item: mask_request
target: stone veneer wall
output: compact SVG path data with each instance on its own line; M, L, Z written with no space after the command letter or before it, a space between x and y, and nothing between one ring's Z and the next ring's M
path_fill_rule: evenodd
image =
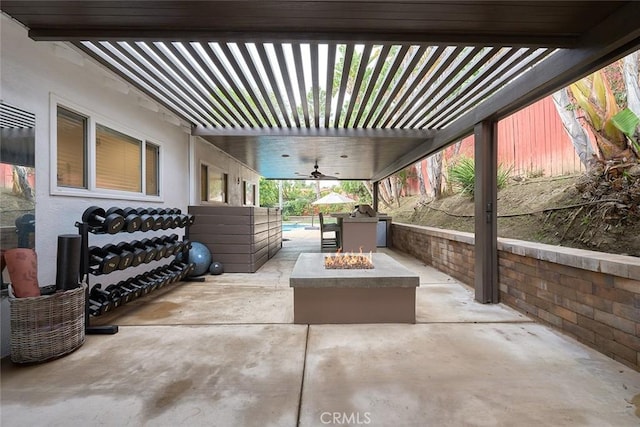
M640 258L610 254L516 240L499 238L498 243L500 301L537 320L557 328L581 342L634 369L640 370ZM474 287L474 234L406 224L392 223L392 246L396 249L403 251L446 273L467 285Z

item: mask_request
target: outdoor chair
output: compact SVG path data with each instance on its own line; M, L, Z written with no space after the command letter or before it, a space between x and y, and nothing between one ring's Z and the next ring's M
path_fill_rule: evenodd
M321 243L321 251L327 250L336 251L340 246L340 228L338 224L334 223L325 223L324 220L323 215L320 211L319 216L320 225ZM333 233L333 236L325 236L325 233Z

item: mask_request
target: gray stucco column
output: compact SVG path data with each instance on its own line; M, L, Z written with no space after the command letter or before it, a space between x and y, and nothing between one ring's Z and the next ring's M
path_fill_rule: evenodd
M495 303L499 302L497 246L497 127L494 121L485 121L475 125L474 131L475 143L475 188L474 192L475 206L475 299L482 303Z

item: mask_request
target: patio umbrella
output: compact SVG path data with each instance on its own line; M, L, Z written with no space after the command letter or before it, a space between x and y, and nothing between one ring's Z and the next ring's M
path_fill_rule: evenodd
M356 203L356 201L348 197L335 192L331 192L325 196L313 202L312 201L312 205L327 204L337 204Z

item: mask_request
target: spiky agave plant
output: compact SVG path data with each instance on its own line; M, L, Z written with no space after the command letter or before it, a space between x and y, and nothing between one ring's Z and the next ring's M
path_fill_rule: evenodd
M448 171L448 178L450 182L460 190L463 194L474 195L475 185L475 163L473 158L466 157L462 157L452 164ZM497 170L497 189L505 188L512 171L511 167L506 168L500 163Z

